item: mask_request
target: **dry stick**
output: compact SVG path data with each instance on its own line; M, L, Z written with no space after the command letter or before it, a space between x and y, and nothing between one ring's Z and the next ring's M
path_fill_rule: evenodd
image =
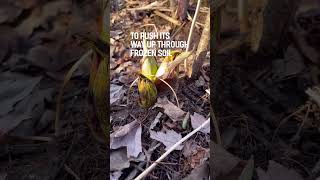
M165 1L160 3L157 1L156 1L154 2L142 7L133 8L129 8L126 10L133 11L139 11L137 10L141 11L146 10L161 9L165 9L161 7L168 1Z
M175 144L160 157L150 166L143 172L137 177L133 180L141 180L143 178L156 167L159 162L160 162L165 158L177 147L192 136L193 135L201 129L203 128L210 123L210 117L209 119L205 121L202 125L195 129L187 135L180 140Z
M197 17L199 12L201 1L202 0L198 0L196 9L193 19L190 30L188 37L187 44L186 52L190 50L190 46L191 40L193 33L196 22ZM187 59L185 59L184 62L184 67L186 74L187 72Z
M201 29L200 28L201 25L203 28L204 25L198 22L196 22L195 26L197 29ZM187 19L192 22L193 20L193 19L189 13L187 13Z
M177 20L173 18L166 15L167 14L162 13L159 11L154 11L155 14L160 17L178 26L182 25L181 24L180 21Z

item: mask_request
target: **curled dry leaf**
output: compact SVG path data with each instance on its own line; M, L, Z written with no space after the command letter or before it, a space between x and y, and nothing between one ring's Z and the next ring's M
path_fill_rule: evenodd
M138 162L145 161L146 157L142 152L137 158L128 158L127 156L127 152L125 148L121 148L110 152L110 170L113 171L122 171L122 170L130 167L130 162Z
M203 124L207 119L201 115L197 113L193 113L195 114L190 116L191 120L191 124L193 128L194 129L199 128L197 127L201 126L201 124ZM209 125L207 126L204 128L203 128L200 130L201 132L209 134L210 133L210 129Z
M176 132L172 130L167 130L164 132L160 132L162 131L157 132L150 130L150 136L151 138L161 142L167 147L164 149L168 150L171 147L181 139L182 139L182 136ZM177 147L176 150L182 150L183 146L181 145Z
M137 121L134 121L121 127L110 135L110 148L113 149L117 149L121 147L126 147L127 149L127 156L129 157L134 156L132 157L137 157L142 151L141 137L142 129L140 125L139 125Z
M158 98L158 100L154 107L159 107L164 109L164 113L168 115L170 119L176 122L177 121L182 121L184 119L186 112L181 109L172 103L166 98L168 97L163 97L165 98Z

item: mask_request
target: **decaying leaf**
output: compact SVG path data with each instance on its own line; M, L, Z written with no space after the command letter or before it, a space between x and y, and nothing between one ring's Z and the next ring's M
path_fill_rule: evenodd
M127 149L127 156L129 157L134 156L132 157L137 157L142 151L141 137L142 129L140 125L139 125L137 121L134 121L130 123L120 127L117 131L113 132L110 136L110 148L113 149L117 149L121 147L126 147Z
M211 150L200 147L198 147L196 152L191 155L188 159L189 159L189 161L191 168L195 168L200 165L204 163L208 158L209 156L209 151Z
M201 115L195 112L194 115L190 115L191 120L191 124L193 128L194 129L195 129L202 125L207 119ZM208 133L208 134L210 133L210 129L209 125L207 126L206 127L201 129L200 131L204 133Z
M189 157L190 156L197 151L198 146L199 147L194 140L190 140L186 141L184 145L183 150L182 152L185 157Z
M123 87L123 86L116 85L114 84L110 84L110 105L111 105L120 100L124 95L124 94L126 91Z
M130 167L130 162L138 162L145 161L146 157L143 153L140 153L138 157L134 158L132 158L127 156L127 152L126 148L121 148L110 152L110 170L113 171L120 171L129 167Z
M9 73L5 73L0 76L0 116L4 115L11 111L16 103L20 101L29 95L37 84L41 81L41 77L29 77L18 74Z
M165 98L158 98L158 100L154 107L159 107L164 109L164 113L168 115L170 119L176 122L177 121L182 121L184 119L186 112L181 109L172 103L166 98L168 97L163 97Z
M259 180L286 180L284 179L293 180L303 180L302 176L295 171L293 170L291 170L274 161L270 160L269 163L268 169L269 170L265 171L260 168L257 169L257 173L259 178Z
M167 130L164 132L158 131L160 132L156 132L152 130L150 130L150 136L151 138L161 142L167 147L164 149L168 150L171 147L182 138L181 134L179 134L176 132L172 130ZM182 150L183 146L181 145L177 147L176 150Z
M130 162L128 156L127 158L127 154L126 149L122 148L121 149L114 151L113 150L110 154L110 171L120 171L126 168L130 167Z

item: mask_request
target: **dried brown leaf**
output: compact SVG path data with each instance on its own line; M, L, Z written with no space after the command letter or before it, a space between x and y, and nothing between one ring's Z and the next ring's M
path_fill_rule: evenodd
M142 129L140 125L139 125L137 121L134 121L126 125L120 127L117 131L113 132L110 136L110 148L113 149L117 149L121 147L126 147L127 149L127 156L129 157L134 156L132 157L137 157L142 151L141 137Z
M166 146L166 150L167 150L171 147L181 139L182 139L182 136L176 132L172 130L167 130L164 132L160 132L162 131L157 132L150 130L150 136L151 138L161 142ZM183 146L181 145L177 147L176 150L182 150Z
M164 109L164 113L168 115L170 119L176 122L177 121L182 121L184 119L186 112L181 109L172 103L166 98L168 97L163 97L165 98L158 98L158 100L154 107L159 107Z

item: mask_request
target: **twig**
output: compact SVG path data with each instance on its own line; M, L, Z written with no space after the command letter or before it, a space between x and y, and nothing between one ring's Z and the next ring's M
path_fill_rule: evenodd
M147 5L142 7L132 8L131 8L126 9L130 11L134 11L141 10L139 11L145 10L160 9L162 9L160 8L165 9L161 7L168 1L161 2L161 3L157 1L156 1L154 2L153 2Z
M170 154L173 150L184 142L201 129L203 128L210 123L210 117L209 119L205 121L202 125L195 129L180 140L176 143L160 157L150 166L143 172L137 177L136 176L135 180L139 180L143 178L156 167L159 162L160 162Z
M161 12L156 10L156 11L153 12L158 16L161 17L166 20L178 26L182 25L181 24L179 21L173 18L166 15L167 14L161 13Z
M184 26L185 26L186 22L185 22L180 26L179 27L176 31L175 31L173 35L171 36L170 41L172 41L175 36L181 31Z
M196 22L195 27L198 29L200 29L200 25L199 27L200 24L203 28L204 25L198 22ZM187 13L187 16L188 20L192 22L193 20L193 19L189 13Z
M190 31L188 36L187 45L186 52L190 50L191 39L193 34L194 29L196 22L197 17L199 12L201 1L202 0L198 0L197 3L196 11L195 12L191 26ZM186 73L187 70L187 60L184 60L184 67Z
M140 27L140 28L148 26L153 26L157 34L158 32L158 30L155 24L145 24L141 26Z

